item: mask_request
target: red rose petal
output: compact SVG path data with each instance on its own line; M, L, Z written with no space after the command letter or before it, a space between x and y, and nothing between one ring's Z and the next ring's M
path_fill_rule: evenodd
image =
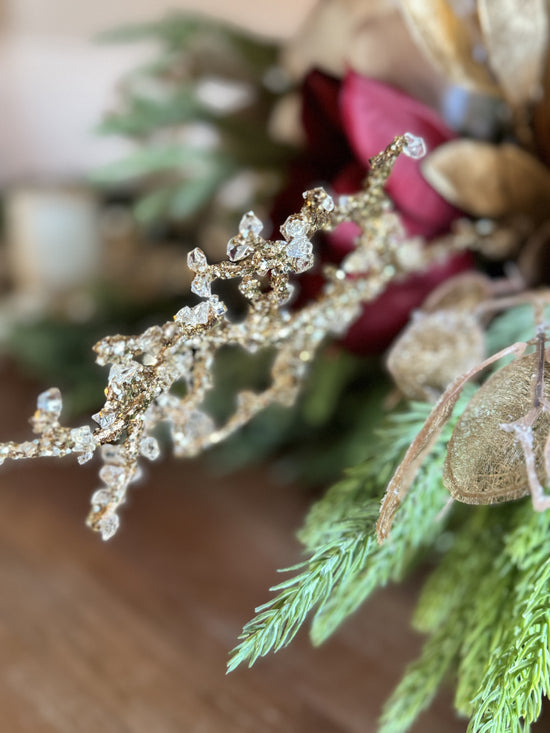
M473 259L471 253L462 253L448 258L445 262L436 264L423 273L415 274L400 282L391 283L375 301L364 305L360 316L348 331L342 342L347 349L355 353L365 355L379 353L388 347L399 332L408 322L411 312L420 306L431 291L438 285L450 277L472 267Z
M350 143L359 161L367 167L370 158L386 147L395 136L408 132L424 138L429 151L455 136L434 111L395 88L350 72L344 80L340 99L342 122ZM420 161L401 156L395 165L387 185L387 191L397 207L411 222L415 222L415 231L429 238L446 230L451 222L458 214L457 210L449 204L426 182L421 173Z

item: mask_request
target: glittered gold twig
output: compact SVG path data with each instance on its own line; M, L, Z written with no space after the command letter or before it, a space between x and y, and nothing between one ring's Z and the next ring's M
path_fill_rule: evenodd
M138 336L107 336L94 346L99 365L111 364L104 406L92 418L99 426L93 431L87 426L71 429L59 425L62 404L59 389L51 389L38 396L38 409L31 421L36 438L30 442L0 444L0 461L74 453L83 464L100 448L103 464L99 474L104 485L93 494L88 524L108 540L119 526L118 507L124 502L129 484L137 478L139 458L156 459L161 451L153 432L160 423L168 422L176 456L193 456L226 438L271 403L293 404L318 347L327 335L342 335L359 314L362 303L375 299L391 281L442 257L442 247L425 248L418 238L408 241L383 187L400 152L419 158L426 152L422 140L409 134L395 138L386 150L371 160L371 168L361 193L339 197L337 202L320 187L304 193L304 206L281 225L282 240L262 239L262 222L250 211L242 217L237 235L228 242L226 261L211 264L199 247L188 254L188 265L194 273L191 289L202 301L179 310L172 321L152 327ZM236 410L224 424L218 426L203 408L204 398L213 386L212 367L219 347L236 344L248 352L270 347L276 350L269 387L261 393L244 391L237 395ZM326 283L318 298L299 310L287 310L294 289L290 279L314 266L314 252L311 240L316 232L333 230L339 223L353 221L361 230L353 249L339 266L324 267ZM239 289L248 302L248 311L242 320L232 320L222 300L211 291L214 280L240 278ZM183 382L187 391L183 397L171 391L174 385Z

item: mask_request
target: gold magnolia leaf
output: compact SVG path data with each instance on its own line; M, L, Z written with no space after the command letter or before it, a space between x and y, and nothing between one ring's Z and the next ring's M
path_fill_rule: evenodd
M550 209L550 173L542 163L520 148L512 144L495 145L483 142L463 139L453 141L439 147L427 158L422 167L424 177L445 199L469 214L478 217L499 218L505 216L519 214L527 215L535 221L540 221L548 217Z
M475 45L470 28L466 22L455 14L448 0L401 0L402 11L413 35L430 60L453 82L478 92L499 95L499 89L487 67L475 58Z
M293 79L300 80L312 68L316 67L328 73L339 77L344 75L348 64L347 59L350 46L358 28L365 22L385 15L392 10L393 0L372 0L366 4L363 0L321 0L313 9L302 26L283 49L281 56L281 63Z
M439 104L442 92L447 85L447 80L418 47L401 13L396 9L391 9L385 13L365 18L357 28L346 49L346 66L365 76L383 81L400 89L416 99L430 106L435 106Z
M542 77L546 58L548 38L548 13L546 0L478 0L478 16L488 55L488 62L503 91L506 98L512 106L517 107L537 99L541 92Z

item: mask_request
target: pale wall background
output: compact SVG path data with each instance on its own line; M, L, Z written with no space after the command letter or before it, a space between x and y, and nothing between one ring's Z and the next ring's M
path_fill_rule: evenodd
M118 143L97 138L92 129L113 98L116 81L147 52L143 48L94 45L93 35L117 25L154 19L170 9L197 9L238 23L263 34L276 37L287 37L303 22L316 0L277 0L263 2L256 0L177 0L170 2L155 0L0 0L0 186L24 182L68 182L78 178L92 167L111 159L121 151Z

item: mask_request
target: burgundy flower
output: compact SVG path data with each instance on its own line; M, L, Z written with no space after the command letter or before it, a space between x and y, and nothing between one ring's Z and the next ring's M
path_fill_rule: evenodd
M276 203L274 214L277 221L283 220L294 208L302 190L318 185L326 185L338 193L352 193L359 190L369 167L369 159L384 149L395 136L407 131L423 138L429 151L455 137L434 111L399 90L350 71L342 82L315 70L306 78L303 89L303 121L307 139L306 150L293 165L289 175L291 183ZM376 353L386 348L408 320L411 310L420 306L429 292L445 279L471 266L471 255L460 254L398 282L392 283L376 301L365 305L362 314L343 340L346 347L358 353ZM402 155L395 164L386 189L401 217L406 230L411 235L420 235L428 239L446 232L459 212L442 198L423 178L418 161ZM326 237L322 245L322 260L339 262L352 247L358 228L353 224L343 224ZM320 279L317 274L302 277L302 293L307 299L318 291Z

